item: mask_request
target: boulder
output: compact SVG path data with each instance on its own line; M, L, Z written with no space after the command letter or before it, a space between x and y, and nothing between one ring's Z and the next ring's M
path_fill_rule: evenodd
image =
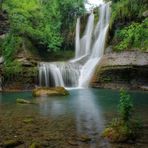
M44 87L41 87L34 89L32 93L34 94L32 95L36 97L45 96L64 96L69 95L69 92L63 87L56 87L52 88Z

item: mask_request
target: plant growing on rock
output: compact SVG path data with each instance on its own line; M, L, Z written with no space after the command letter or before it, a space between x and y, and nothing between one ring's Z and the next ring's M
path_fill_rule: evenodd
M107 138L110 142L124 142L132 140L133 141L137 138L139 134L139 130L141 127L141 126L138 120L133 119L133 115L134 109L132 100L129 94L127 94L127 92L123 90L121 90L120 93L120 102L118 107L119 117L113 119L109 126L103 131L103 137Z

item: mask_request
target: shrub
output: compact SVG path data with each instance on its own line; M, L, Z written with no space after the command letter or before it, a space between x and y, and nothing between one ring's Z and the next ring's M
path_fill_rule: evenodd
M141 127L140 121L133 119L133 103L131 99L130 95L129 95L123 90L121 90L120 93L120 102L118 108L119 113L119 117L113 119L109 126L103 131L103 137L107 138L109 141L114 142L125 142L129 140L135 140L139 135L139 130Z
M132 117L133 109L133 103L131 98L129 94L128 94L123 90L121 90L120 93L120 102L118 108L119 106L119 116L122 121L126 123L127 122L129 122Z
M148 46L148 19L145 19L143 23L133 23L127 27L125 27L122 29L117 31L115 37L115 41L116 39L118 43L117 44L115 47L116 52L117 51L120 51L131 48L142 48L140 49L146 51Z

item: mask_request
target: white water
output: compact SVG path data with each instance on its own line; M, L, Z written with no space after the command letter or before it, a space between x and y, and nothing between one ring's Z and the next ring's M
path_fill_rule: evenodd
M110 2L106 3L105 3L99 7L99 19L95 27L94 24L94 15L92 12L88 18L88 20L84 34L81 39L80 36L80 18L77 19L76 29L75 48L75 58L70 61L66 63L59 62L49 63L40 63L39 68L39 76L40 86L54 86L75 87L88 87L96 66L99 62L104 53L105 43L108 29L109 25L110 11Z
M94 35L95 41L92 47L92 49L90 53L88 53L90 56L87 62L83 65L80 76L79 81L79 87L88 87L91 78L92 78L95 68L97 64L100 60L103 55L104 51L106 38L107 32L109 26L110 10L110 3L109 3L102 5L99 9L99 13L100 15L99 20L97 24L95 29L94 30Z
M42 62L44 63L40 63L39 68L39 78L40 86L45 86L49 87L54 86L73 87L76 87L78 85L78 81L80 73L80 65L71 63L59 62L54 62L48 63Z

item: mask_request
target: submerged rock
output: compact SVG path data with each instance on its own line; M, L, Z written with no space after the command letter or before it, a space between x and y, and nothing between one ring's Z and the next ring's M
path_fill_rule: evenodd
M27 124L28 123L33 123L34 119L32 118L27 118L22 121Z
M49 87L40 87L35 89L34 89L32 93L34 94L32 95L36 97L43 96L64 96L69 95L69 92L63 87L47 88Z
M4 141L3 146L3 147L8 148L16 147L17 146L23 144L23 142L19 140L6 140L8 141Z
M34 104L32 102L27 100L18 98L16 101L17 103L24 104Z
M37 143L33 142L29 147L30 148L41 148L41 146Z

